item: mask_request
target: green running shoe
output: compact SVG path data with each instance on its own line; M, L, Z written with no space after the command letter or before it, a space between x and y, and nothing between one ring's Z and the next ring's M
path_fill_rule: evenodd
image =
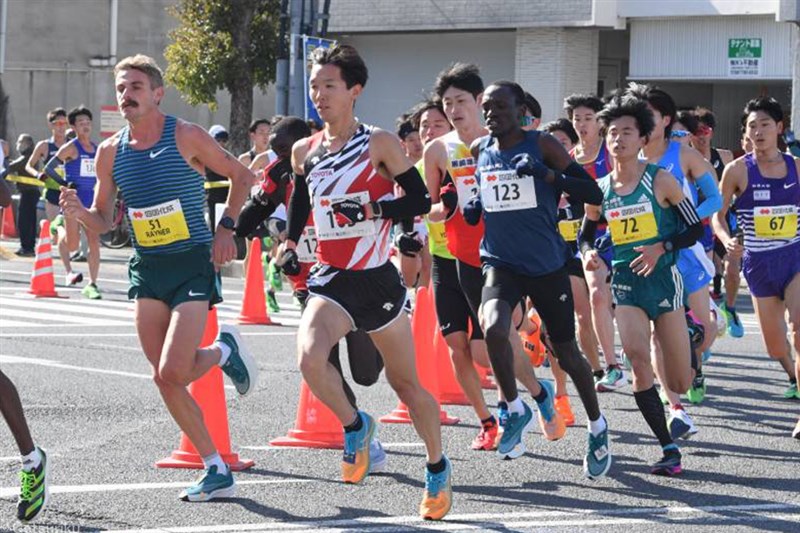
M97 300L102 299L102 295L97 287L94 283L89 283L81 291L82 295L89 299Z
M55 237L57 234L57 229L60 227L65 227L65 220L63 215L59 213L53 220L50 226L50 231L51 237Z
M267 303L268 309L270 313L280 313L281 311L280 307L277 301L276 296L274 292L267 292Z
M48 470L47 457L45 451L37 446L42 461L38 467L30 471L21 470L19 474L21 483L20 492L17 507L17 517L21 522L26 523L33 521L41 512L47 504L49 494L48 479Z
M227 475L219 474L216 465L212 465L195 484L183 490L179 498L184 501L195 502L203 502L218 498L227 498L235 495L236 485L232 473L229 468Z
M608 425L606 419L606 428L597 436L593 435L591 431L588 431L588 448L587 453L584 459L583 467L585 476L590 479L596 479L605 475L610 468L612 461L612 456L609 445L608 430Z
M283 289L282 278L280 269L276 267L274 260L271 260L268 265L267 269L267 273L269 280L271 286L274 291L280 291Z
M687 397L691 403L696 405L701 403L704 401L706 393L706 385L703 374L697 374L693 380L691 386L687 392Z
M798 390L798 386L796 382L791 382L788 388L784 391L783 396L786 399L800 399L800 391Z

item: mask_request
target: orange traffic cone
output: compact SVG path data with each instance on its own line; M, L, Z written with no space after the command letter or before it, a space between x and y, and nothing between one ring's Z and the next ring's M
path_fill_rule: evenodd
M264 273L261 267L261 244L260 239L253 239L247 265L247 272L241 311L236 321L240 324L257 325L279 325L271 320L267 313L265 295Z
M412 318L412 327L415 349L417 372L422 385L438 402L439 392L439 387L433 350L431 323L436 323L434 314L431 290L422 286L417 292L416 305ZM407 407L403 402L399 402L398 407L388 414L378 419L383 423L411 423L411 418ZM461 420L451 416L439 406L440 423L444 425L455 425Z
M0 236L3 238L16 238L18 234L15 223L13 210L11 206L4 208L0 208L2 212L2 219L0 231Z
M33 271L31 277L30 288L28 292L37 298L44 297L51 297L58 298L62 297L55 290L55 283L52 258L52 250L49 221L42 220L39 241L37 245Z
M216 448L225 463L234 471L244 470L255 465L253 460L239 458L238 454L231 452L230 436L222 373L220 368L215 365L203 376L189 385L189 392L203 413L206 425ZM173 451L170 456L155 463L158 468L178 468L203 469L204 465L202 459L188 437L182 432L178 450ZM217 337L219 329L216 308L212 308L209 312L206 325L200 347L210 346Z
M270 441L271 445L276 446L314 448L342 449L344 442L344 431L341 423L334 413L313 394L304 379L301 384L300 399L296 416L295 428L289 430L287 436L274 439Z

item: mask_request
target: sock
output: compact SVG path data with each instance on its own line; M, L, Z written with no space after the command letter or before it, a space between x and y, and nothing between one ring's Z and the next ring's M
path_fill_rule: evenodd
M589 420L588 425L589 430L593 436L597 436L607 429L607 423L604 416L601 415L597 420Z
M430 464L432 463L426 463L426 468L427 466L428 471L434 474L440 473L444 471L446 467L446 461L443 455L442 458L436 463Z
M495 418L493 415L489 415L491 416L487 418L482 420L481 421L482 426L489 426L496 425L497 423Z
M538 405L544 403L547 399L548 395L546 390L543 386L541 387L540 388L540 392L538 395L534 396L535 401L536 401Z
M713 279L713 292L716 294L720 294L721 290L722 275L716 274Z
M362 429L363 425L363 421L361 416L357 413L356 413L354 422L344 427L345 432L356 432Z
M635 391L634 395L637 405L645 420L658 440L662 447L669 445L674 443L668 431L664 409L655 386L643 391Z
M665 454L671 452L677 453L680 454L679 449L679 448L676 444L672 443L665 446L662 446L662 449Z
M513 400L508 403L508 408L510 413L515 413L520 415L524 415L524 405L520 397L518 396Z
M227 362L230 356L231 352L231 348L225 343L219 342L215 342L214 346L220 349L221 354L220 359L217 366L221 367L224 366Z
M34 450L30 453L26 455L21 456L22 463L22 467L24 471L29 472L37 468L41 463L41 455L38 448L34 447Z
M227 475L229 471L228 466L224 462L218 452L214 452L214 453L208 456L202 458L205 468L208 469L212 466L217 466L217 474Z

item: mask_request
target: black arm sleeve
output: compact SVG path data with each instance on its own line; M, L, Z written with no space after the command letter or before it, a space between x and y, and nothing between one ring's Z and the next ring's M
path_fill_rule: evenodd
M306 225L311 211L310 200L310 196L307 183L304 175L298 175L293 175L294 187L289 202L287 216L288 238L296 243L298 242Z
M236 236L241 238L249 236L258 226L262 222L268 218L276 209L277 205L270 200L266 205L255 201L251 198L246 202L241 211L238 218L235 230Z
M667 239L672 245L674 250L690 247L698 241L703 236L704 230L700 219L693 204L688 198L684 198L678 205L671 207L675 211L681 220L685 223L686 227L677 234Z
M584 216L581 230L579 238L579 248L581 255L587 250L594 249L594 246L598 221L591 220L586 216Z
M570 201L576 201L586 203L592 205L601 205L603 196L602 192L596 182L586 171L582 166L573 162L564 170L562 180L557 176L556 180L559 181L561 190L570 196Z
M412 233L414 230L414 219L408 218L401 219L399 224L400 228L403 233Z
M402 197L378 202L382 218L390 219L397 221L428 213L431 207L431 199L424 181L416 168L412 166L405 172L395 177L395 181L401 186L405 193Z

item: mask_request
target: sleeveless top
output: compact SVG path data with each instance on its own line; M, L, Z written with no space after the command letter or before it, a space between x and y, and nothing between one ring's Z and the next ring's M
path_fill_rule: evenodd
M74 183L79 190L89 189L93 190L96 184L96 178L94 162L97 146L95 143L91 142L93 148L93 152L86 151L78 140L76 139L70 142L75 146L78 153L78 157L64 165L65 169L65 178L68 183Z
M45 165L56 155L60 147L56 145L53 137L48 138L48 151L44 160ZM45 183L45 189L58 192L60 193L60 186L54 180L48 179ZM63 165L56 167L56 171L62 178L65 177L65 169Z
M475 177L476 169L476 164L468 146L461 141L455 129L440 138L445 144L447 152L447 172L455 185L458 193L458 208L445 222L445 228L447 240L447 248L454 257L460 261L475 267L481 267L481 262L479 250L484 231L483 221L476 226L471 226L467 224L462 215L462 208L470 198L478 192L478 184Z
M481 143L481 149L478 159L476 176L479 182L484 215L485 231L480 250L480 256L484 263L531 277L549 274L563 267L571 253L557 228L557 212L562 190L556 185L528 176L519 176L510 161L516 155L526 153L539 160L543 158L538 143L540 131L527 131L523 141L507 150L499 150L491 137L485 137Z
M129 222L133 231L133 243L138 254L158 254L182 252L199 245L209 245L213 237L204 219L204 177L188 164L178 150L175 135L177 120L174 116L166 115L160 140L148 150L136 150L130 146L130 126L122 129L113 168L113 177L125 200Z
M658 202L653 189L653 181L659 169L656 165L648 163L635 189L626 195L621 195L615 192L613 186L613 172L597 182L603 192L603 211L608 222L614 250L612 267L627 267L631 261L641 254L633 248L659 242L677 233L679 229L679 220L677 215L672 209L662 207ZM675 253L664 253L658 260L655 268L659 269L675 264Z
M578 163L596 180L597 180L605 176L612 171L613 167L611 163L610 156L605 141L603 140L600 145L598 153L594 160L583 163ZM577 151L577 147L573 147L569 153L573 160L577 161L576 155Z
M710 157L709 161L717 174L718 180L721 180L725 165L719 153L713 146L710 150Z
M317 241L317 258L319 262L339 269L360 270L376 268L388 262L392 243L391 236L392 220L380 218L358 222L341 228L336 224L330 205L335 202L346 199L356 200L363 205L369 202L393 199L393 181L380 176L370 161L369 142L374 128L360 123L357 130L340 151L330 154L322 143L323 135L320 131L311 138L309 151L304 163L305 178L310 192Z
M428 232L428 240L429 248L431 255L447 259L455 259L449 251L447 247L447 242L446 231L444 222L430 222L425 215L425 222ZM424 172L424 163L422 159L415 165L425 183Z
M737 221L738 227L743 229L745 253L757 253L780 249L800 242L800 227L798 227L798 212L800 208L800 187L795 159L787 154L782 154L787 168L787 175L783 178L766 178L760 173L754 154L745 154L748 180L747 187L735 201Z

